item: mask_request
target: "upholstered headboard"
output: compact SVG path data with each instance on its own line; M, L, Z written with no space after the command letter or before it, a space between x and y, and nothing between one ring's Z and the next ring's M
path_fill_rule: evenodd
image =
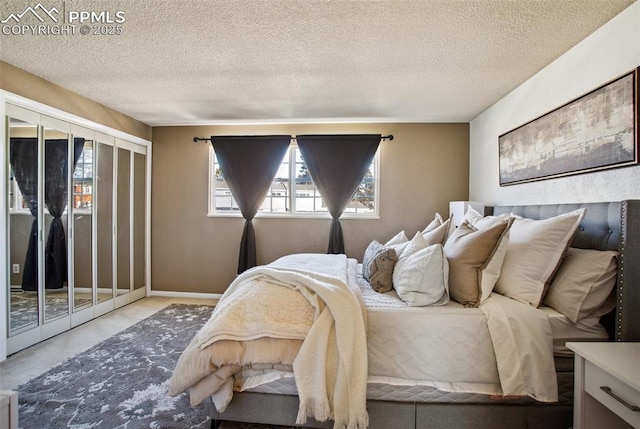
M580 208L587 208L585 216L572 242L573 247L603 250L614 250L619 252L619 256L616 293L616 310L603 317L603 323L609 332L611 339L617 341L640 341L640 200L626 200L619 202L514 206L497 206L488 208L485 213L497 215L509 212L532 219L542 219L551 217Z

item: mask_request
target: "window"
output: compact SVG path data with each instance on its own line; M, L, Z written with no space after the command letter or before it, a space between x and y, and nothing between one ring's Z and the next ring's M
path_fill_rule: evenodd
M91 209L93 202L93 141L86 141L82 153L77 162L73 175L73 209Z
M77 162L73 175L73 189L72 200L73 208L77 210L82 209L91 210L93 203L93 141L87 141L84 146L83 151ZM11 170L9 181L9 206L11 211L16 212L29 212L28 204L24 200L17 183L13 176L13 172ZM68 212L65 207L65 214Z
M262 215L303 217L304 216L328 216L328 210L317 188L310 177L307 167L296 145L292 144L285 155L268 192L258 212L258 216ZM376 217L378 212L378 177L379 159L376 153L367 173L358 187L351 201L345 209L343 217ZM209 215L216 215L239 214L239 209L224 179L212 147L210 147L210 194Z
M22 194L19 189L17 182L14 178L12 169L11 169L9 180L9 207L10 211L14 212L23 211L28 213L29 211L28 205L26 203L23 199Z

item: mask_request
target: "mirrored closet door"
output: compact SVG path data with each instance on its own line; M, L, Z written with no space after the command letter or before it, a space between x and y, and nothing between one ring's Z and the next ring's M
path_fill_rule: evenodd
M11 112L7 119L8 155L9 166L8 195L7 238L9 266L8 323L8 335L16 335L36 329L40 326L39 266L38 211L39 180L40 176L38 157L39 159L39 116L30 112Z
M117 147L117 154L117 259L116 263L117 269L117 297L129 293L131 289L131 266L130 262L131 256L131 157L131 151L122 147Z
M69 251L72 259L71 270L69 274L69 282L72 287L71 313L73 326L91 319L94 315L92 309L95 303L94 280L95 255L94 244L94 179L94 149L95 145L93 131L72 125L71 131L72 137L72 151L70 160L74 167L71 177L69 196L68 212L70 217L69 225L70 245Z
M146 285L146 240L145 240L147 224L146 223L146 215L147 211L146 204L147 187L146 180L147 169L146 156L146 151L137 147L138 151L133 153L133 172L132 177L133 181L132 192L133 199L132 212L132 235L133 243L132 247L133 287L134 291L139 292L145 289Z
M116 187L117 191L116 202L116 274L116 305L144 296L146 281L146 194L147 190L146 181L147 174L146 155L146 148L116 139Z
M113 309L115 294L114 269L114 212L114 138L96 134L96 173L95 177L96 191L95 209L96 217L96 281L97 285L96 292L96 312L98 316Z
M68 205L70 174L77 158L76 152L81 153L83 149L80 142L76 151L74 142L70 140L70 124L47 117L41 118L43 137L40 145L43 159L42 178L40 185L42 189L40 201L42 225L40 233L42 244L42 250L39 254L42 264L41 268L44 286L40 288L43 296L43 314L46 336L54 335L65 330L69 324L70 306L70 296L68 264L68 248L69 216ZM49 324L61 325L48 329Z
M146 295L147 274L147 229L148 167L145 146L122 140L20 107L7 104L6 159L7 184L6 203L7 305L6 351L10 354L85 322Z

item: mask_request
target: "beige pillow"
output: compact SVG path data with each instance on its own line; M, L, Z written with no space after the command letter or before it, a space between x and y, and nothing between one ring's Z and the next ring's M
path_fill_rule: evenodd
M384 246L378 242L373 240L367 248L363 257L362 272L363 277L368 281L376 292L383 293L388 292L393 288L392 279L394 267L398 259L396 252L393 248Z
M509 230L507 230L504 236L500 241L498 246L488 262L486 267L483 271L481 286L482 294L481 302L488 298L493 290L501 273L503 262L508 248L509 234ZM506 213L498 216L483 216L470 206L464 218L473 226L480 230L488 228L500 223L507 221L512 217L510 213Z
M465 220L453 233L444 246L444 251L449 263L449 291L451 298L468 307L476 307L490 295L492 289L483 290L483 279L485 270L501 241L507 233L512 221L510 217L492 226L479 230ZM486 288L491 282L484 281Z
M516 216L510 230L507 251L499 278L495 288L496 292L516 300L527 303L536 307L540 305L552 278L561 262L585 213L585 209L579 209L555 217L539 220L528 219Z
M607 302L616 283L617 267L617 252L611 251L601 251L590 249L569 248L565 258L559 268L544 299L544 304L553 308L564 315L570 320L575 323L589 316L600 316L609 312L615 307L615 302Z

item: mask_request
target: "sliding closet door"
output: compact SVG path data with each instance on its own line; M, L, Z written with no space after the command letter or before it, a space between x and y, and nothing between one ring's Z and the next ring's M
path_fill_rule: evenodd
M131 288L131 211L131 151L121 147L117 147L117 256L117 295L120 296L130 292Z
M93 224L94 216L94 135L93 131L74 126L72 130L73 154L75 165L72 175L72 180L70 188L70 201L68 210L70 221L69 228L71 240L70 253L72 261L69 277L72 293L72 327L85 322L94 318L95 289L94 284L94 228Z
M133 156L133 195L133 253L132 257L133 277L133 285L135 291L143 290L146 286L146 196L146 155L143 153L135 152Z
M70 200L68 191L71 181L71 166L75 161L69 123L13 106L8 105L8 143L10 169L8 239L9 265L13 274L9 281L9 336L6 349L10 353L70 329L71 291L69 281L69 226L67 209Z
M38 200L40 173L38 166L39 153L39 114L7 105L7 154L8 190L6 194L7 220L7 232L6 253L8 257L8 279L4 282L7 289L2 292L7 293L8 315L7 349L8 354L40 341L40 320L39 257L40 243L38 239Z
M41 122L43 130L42 159L43 180L40 204L43 221L41 235L43 242L41 257L42 265L44 309L43 339L70 329L70 307L71 297L68 279L69 268L68 247L69 242L68 229L69 222L68 213L70 174L74 169L75 155L70 138L70 124L43 116Z
M117 288L116 307L129 303L146 295L146 266L145 262L146 252L146 153L145 147L116 139L116 184L116 231L116 278Z
M114 271L114 208L115 177L114 172L114 138L107 136L102 136L96 133L96 166L95 177L96 193L95 208L96 220L95 224L96 232L96 282L97 286L96 295L96 316L103 314L114 309L115 288Z

